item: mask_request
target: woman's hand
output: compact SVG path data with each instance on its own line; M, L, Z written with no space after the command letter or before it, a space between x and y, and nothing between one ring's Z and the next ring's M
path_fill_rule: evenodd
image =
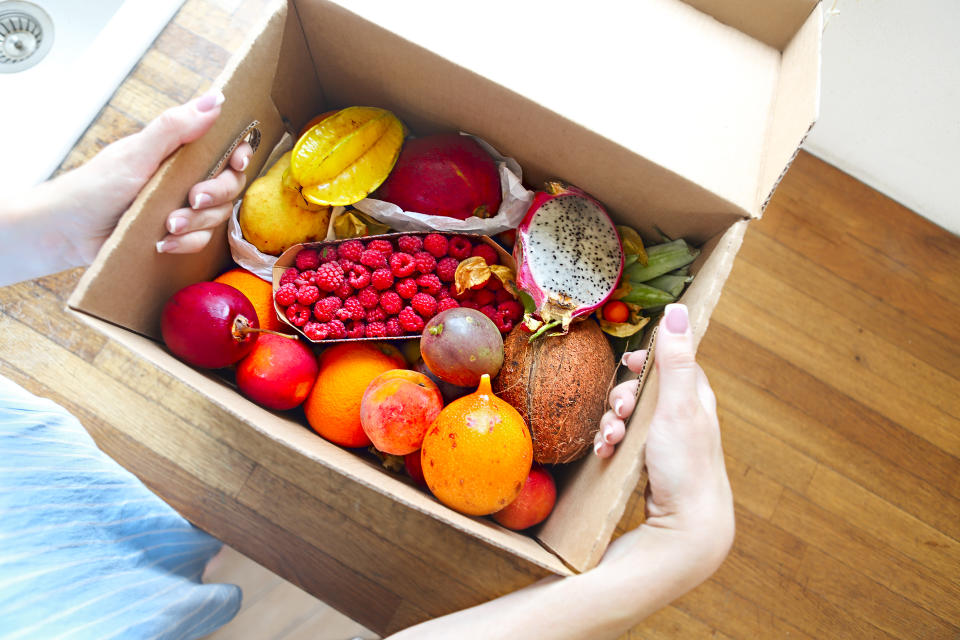
M156 172L163 161L182 145L198 139L211 128L220 113L223 95L211 93L166 111L148 124L142 131L110 144L86 164L52 182L49 186L58 188L64 205L70 203L71 223L67 234L83 261L90 262L119 219L145 184ZM190 190L188 198L189 206L170 212L166 226L169 234L158 243L157 251L173 253L199 252L211 238L212 230L228 218L232 210L232 202L241 192L245 183L245 171L253 150L244 142L232 153L227 169L214 179L199 183Z

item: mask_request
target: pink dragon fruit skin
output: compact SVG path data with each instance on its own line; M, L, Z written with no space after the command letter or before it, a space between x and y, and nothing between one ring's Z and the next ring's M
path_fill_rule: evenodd
M555 181L548 181L545 191L536 193L524 219L518 227L513 253L517 266L516 285L531 296L536 306L535 315L546 324L559 323L564 334L573 320L587 315L603 305L614 292L623 269L624 259L621 242L613 222L601 204L578 188Z

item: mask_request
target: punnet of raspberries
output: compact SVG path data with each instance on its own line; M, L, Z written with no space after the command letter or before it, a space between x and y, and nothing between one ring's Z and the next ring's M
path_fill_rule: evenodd
M522 320L523 308L493 275L485 284L458 295L455 288L454 275L459 262L472 256L482 256L490 265L500 262L497 252L477 236L430 233L405 233L332 242L301 249L294 261L283 273L274 297L284 316L312 341L417 336L431 317L445 310L461 306L479 309L491 318L503 334L507 333Z

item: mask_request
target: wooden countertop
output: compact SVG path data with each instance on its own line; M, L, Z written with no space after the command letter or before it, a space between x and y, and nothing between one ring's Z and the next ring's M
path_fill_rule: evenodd
M960 291L960 240L815 158L801 152L761 221L752 225L699 352L718 397L728 469L736 501L738 537L726 564L705 584L641 624L628 635L637 638L768 638L957 637L960 631ZM310 500L258 461L254 445L232 445L212 426L207 433L183 427L186 415L201 415L212 424L227 419L185 385L69 315L63 307L81 272L74 270L0 289L0 373L74 411L103 447L190 518L273 571L344 611L367 607L365 624L374 629L422 615L429 602L402 602L374 575L358 576L312 544L311 519L279 521L270 504L280 499ZM203 92L243 39L266 0L188 0L66 159L63 170L79 165L112 140L135 131L163 109ZM619 530L635 526L643 512L642 499L634 494ZM225 488L252 481L262 499L242 501Z

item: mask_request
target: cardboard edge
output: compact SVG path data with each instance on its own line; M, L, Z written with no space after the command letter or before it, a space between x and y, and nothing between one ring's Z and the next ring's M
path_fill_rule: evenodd
M762 160L757 197L757 217L761 216L780 182L785 175L819 116L822 57L823 5L818 3L783 51L777 89L768 129L766 149Z
M354 454L315 435L307 427L283 418L243 398L234 389L179 361L150 339L132 332L80 310L66 309L69 313L92 328L192 387L249 428L320 465L353 481L368 489L397 501L406 507L448 525L514 557L557 575L566 576L573 573L561 560L529 536L509 531L494 523L454 512L420 491L359 459ZM260 423L290 423L286 435L261 427ZM320 445L325 456L318 455L304 443ZM243 403L244 413L239 413L234 405L238 401ZM145 343L150 343L153 349L144 349Z

